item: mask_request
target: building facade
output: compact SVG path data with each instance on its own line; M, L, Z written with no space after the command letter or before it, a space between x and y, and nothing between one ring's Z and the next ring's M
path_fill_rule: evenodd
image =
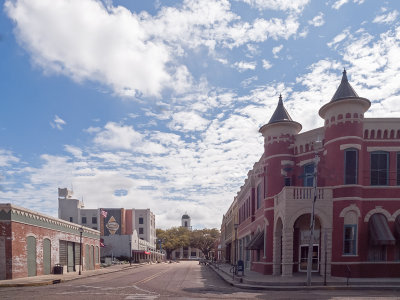
M72 191L65 188L58 188L59 214L59 218L96 229L98 228L101 234L102 247L101 248L101 257L131 257L135 261L153 261L163 259L163 254L159 253L156 249L155 215L148 209L103 208L95 209L85 209L82 201L74 198Z
M324 121L324 126L300 133L302 126L291 119L283 104L282 97L279 97L278 105L269 122L260 128L264 141L264 152L259 161L254 164L236 197L238 209L238 247L237 258L244 261L245 267L258 272L280 276L290 276L294 273L306 272L309 242L311 238L312 250L312 271L318 274L326 273L330 276L371 277L400 277L400 118L363 118L371 104L369 100L358 96L348 81L346 71L344 71L341 83L331 100L319 109L319 115ZM315 229L313 235L309 232L313 201L315 205Z
M100 267L100 232L87 227L79 226L73 223L62 220L20 207L10 204L0 204L0 280L26 277L30 276L45 275L55 273L55 265L61 265L63 273L70 272L78 272L81 266L81 271L96 269Z

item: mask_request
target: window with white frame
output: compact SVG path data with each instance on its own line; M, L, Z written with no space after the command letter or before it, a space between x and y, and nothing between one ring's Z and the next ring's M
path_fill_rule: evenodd
M261 206L262 196L262 189L261 184L258 184L257 189L257 208L258 210Z
M344 182L346 184L357 184L357 179L358 157L358 153L357 149L348 149L344 151L345 168L345 172L344 177L345 175Z
M304 174L303 185L307 187L313 187L314 183L314 164L312 163L304 166Z
M378 151L376 152L371 152L371 167L370 171L371 181L371 185L388 185L389 160L389 152Z
M358 217L355 211L350 211L348 212L347 212L344 218L343 244L343 255L356 255L357 253L357 231Z

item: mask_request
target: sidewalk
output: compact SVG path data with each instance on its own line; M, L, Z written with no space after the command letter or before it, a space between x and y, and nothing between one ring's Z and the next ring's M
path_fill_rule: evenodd
M37 286L44 285L50 285L73 280L78 279L110 273L117 272L127 269L142 267L140 266L145 265L149 263L142 263L140 264L133 264L131 265L127 264L113 265L105 268L101 268L96 270L83 271L81 275L76 272L67 273L58 275L56 274L45 275L29 277L7 280L0 280L0 288L7 287Z
M364 289L374 290L379 289L392 290L396 290L400 291L400 278L349 278L347 283L347 278L337 277L327 277L326 284L324 286L324 277L319 275L313 274L311 281L311 286L306 286L306 273L298 273L288 277L266 275L253 271L245 270L244 276L233 276L231 270L232 266L229 264L209 264L210 268L214 270L221 278L231 285L239 288L261 290L300 290L309 289L313 290L328 289L330 290L335 289Z

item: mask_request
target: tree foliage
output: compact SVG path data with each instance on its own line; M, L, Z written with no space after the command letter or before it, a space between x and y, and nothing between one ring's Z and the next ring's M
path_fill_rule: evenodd
M214 228L212 229L207 229L195 230L191 232L190 237L190 246L196 248L200 249L206 257L208 257L210 252L215 246L216 241L219 239L220 233L218 229Z
M182 247L191 247L200 249L207 258L210 251L213 249L216 242L220 235L219 230L214 228L215 229L205 229L190 231L184 227L174 227L169 229L164 230L160 229L156 229L157 240L161 239L162 243L162 249L166 251L168 260L169 259L173 250L178 249ZM159 245L157 242L157 248Z
M164 249L165 250L167 254L167 258L170 258L170 256L173 250L183 247L185 247L189 246L190 241L190 237L189 236L190 232L187 228L183 227L174 227L166 230L158 229L156 230L157 240L161 239L162 243L162 249Z

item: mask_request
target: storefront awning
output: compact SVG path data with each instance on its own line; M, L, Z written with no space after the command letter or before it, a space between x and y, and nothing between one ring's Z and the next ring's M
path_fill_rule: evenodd
M386 219L384 215L380 214L376 214L372 215L369 221L369 240L371 244L376 246L381 245L394 245L395 243L395 239L393 236L392 232L391 232Z
M147 255L151 254L151 252L140 250L132 250L133 253L146 254Z
M259 250L263 248L264 238L264 231L261 231L256 234L255 234L253 238L249 243L246 248L246 249L251 250Z
M400 216L398 216L395 221L395 237L396 237L398 242L400 242Z

